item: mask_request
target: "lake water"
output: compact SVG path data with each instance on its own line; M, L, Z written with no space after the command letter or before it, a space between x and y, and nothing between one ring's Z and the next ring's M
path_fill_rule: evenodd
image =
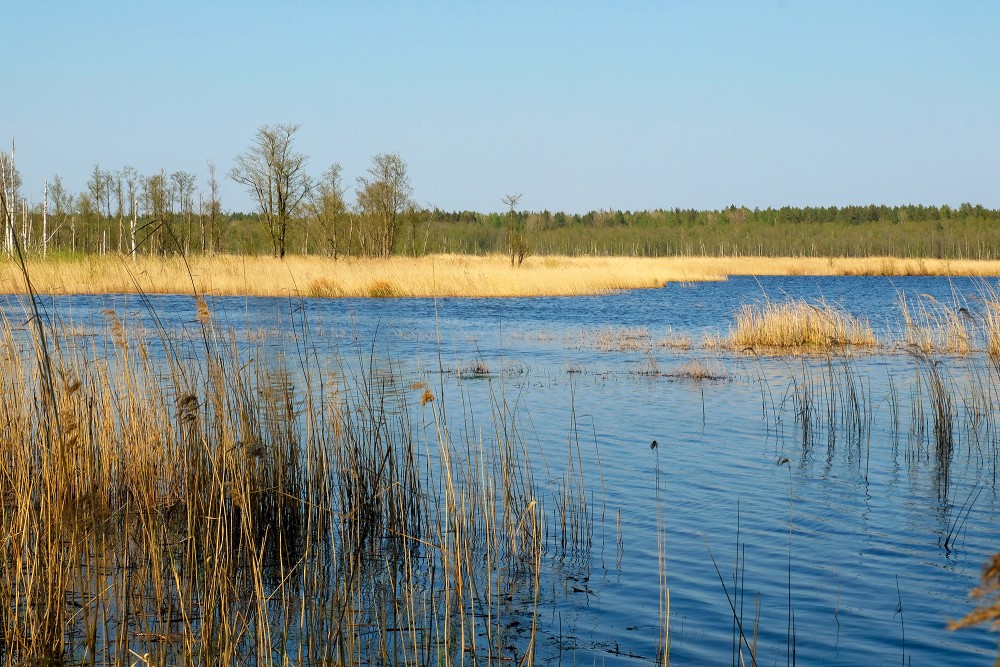
M443 389L447 400L478 415L474 436L489 442L490 393L502 390L513 406L544 494L558 485L574 441L581 453L594 533L588 548L550 558L539 620L539 661L549 664L651 664L657 656L661 572L670 591L670 659L673 664L726 664L734 661L735 632L731 598L749 641L756 625L759 664L784 664L793 658L801 664L988 664L996 657L996 637L979 628L949 633L944 626L973 609L968 596L987 557L1000 549L996 414L974 412L973 386L1000 384L995 371L981 355L939 357L936 364L899 350L871 355L799 358L759 356L701 348L705 335L726 335L741 304L790 298L826 301L869 320L880 336L892 336L900 327L899 298L962 304L975 316L982 280L932 278L738 278L716 283L700 283L592 297L512 299L208 299L214 318L279 356L307 347L323 362L348 366L389 359L406 382L421 380ZM48 316L81 330L104 330L103 310L113 307L129 322L154 326L149 313L156 312L164 329L180 333L196 330L191 296L62 297L47 300ZM936 448L929 387L940 376L953 396L955 445L944 458ZM407 396L416 429L422 428L419 391ZM16 299L8 298L4 307L15 325L26 319ZM694 379L684 372L696 360L717 379ZM681 336L692 341L689 350L675 345Z

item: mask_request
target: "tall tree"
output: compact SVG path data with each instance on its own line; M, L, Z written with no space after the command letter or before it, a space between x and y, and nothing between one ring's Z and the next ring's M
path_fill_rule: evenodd
M206 252L205 245L205 238L207 235L208 252L215 253L221 244L221 236L219 227L221 214L221 205L219 199L219 186L216 177L216 165L211 159L208 163L208 177L209 198L207 205L207 234L203 231L203 252Z
M525 232L518 213L516 209L522 196L521 194L508 194L501 199L509 207L507 218L508 249L512 268L516 264L520 266L527 252L527 242Z
M51 240L55 241L59 237L64 236L62 229L66 222L69 221L71 228L70 248L75 250L75 223L73 214L74 204L74 195L65 188L59 175L55 175L48 187L53 216L53 228L49 235ZM65 241L62 242L65 248Z
M369 251L383 258L391 257L400 225L400 214L409 204L412 191L406 171L408 166L397 153L391 154L377 154L372 157L372 164L368 171L369 177L362 176L357 178L357 198L359 206L371 225L373 246Z
M170 176L171 186L177 200L177 213L185 224L185 232L183 246L185 255L190 252L190 242L193 235L192 230L192 219L194 207L194 194L196 183L196 175L183 171L175 171Z
M123 250L124 232L125 204L125 194L124 176L123 171L119 170L112 174L113 180L111 185L116 203L116 215L118 222L117 252L120 254Z
M136 169L131 166L127 165L123 168L121 173L126 185L130 219L129 234L129 250L133 260L135 260L137 248L137 241L136 237L137 231L138 203L138 193L141 180L141 176Z
M271 240L275 257L284 258L286 251L287 228L292 215L310 191L311 183L305 171L307 156L293 151L292 144L298 125L277 124L272 126L264 125L259 128L251 146L246 153L236 156L236 164L228 174L231 179L244 186L256 197L261 215Z
M12 253L14 248L14 217L19 204L20 197L21 177L14 163L14 147L12 142L11 150L9 154L0 151L0 223L4 228L4 248L7 253Z
M311 212L323 233L328 254L337 260L340 242L339 233L348 212L344 197L346 188L342 185L341 168L340 163L334 163L325 171L313 190L310 202Z
M160 173L151 175L142 181L142 195L143 207L148 220L145 226L148 226L149 230L141 243L147 239L151 241L149 249L150 254L161 252L166 252L166 243L163 228L166 223L170 196L168 182L165 172L161 169Z
M107 227L105 223L111 219L111 183L113 178L110 172L101 169L96 163L87 184L89 198L88 217L93 219L89 226L95 239L96 247L101 254L107 251Z

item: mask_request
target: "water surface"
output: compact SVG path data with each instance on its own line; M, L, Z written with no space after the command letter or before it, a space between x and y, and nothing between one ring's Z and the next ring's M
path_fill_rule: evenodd
M592 541L570 553L551 554L540 615L539 660L553 664L650 664L657 656L661 572L670 591L670 657L673 664L720 664L734 661L734 605L750 641L756 630L759 665L784 663L790 650L801 664L987 664L996 653L996 637L978 629L948 632L945 623L972 610L967 597L986 558L1000 548L998 537L997 448L993 409L977 423L969 415L973 381L997 384L996 373L982 357L941 357L934 367L904 351L838 358L760 357L700 348L705 335L726 335L741 304L790 298L829 302L870 321L880 336L891 338L900 328L899 296L963 305L975 316L984 282L973 279L912 278L739 278L717 283L698 283L594 297L507 299L208 299L215 322L238 331L248 347L264 340L270 353L293 358L306 350L324 363L349 367L389 358L406 381L421 379L478 415L472 436L489 443L491 397L502 391L513 406L544 490L554 492L575 451L582 456L593 527ZM190 296L62 296L45 300L47 316L86 337L104 331L104 310L113 308L125 321L196 341L195 307ZM944 460L937 451L926 388L932 372L940 372L955 396L954 447ZM722 379L698 380L675 374L695 359L717 370ZM27 324L22 305L8 297L4 308L14 325ZM408 398L418 430L423 427L418 391ZM660 346L667 337L690 339L691 349ZM864 416L862 428L851 427L852 409Z

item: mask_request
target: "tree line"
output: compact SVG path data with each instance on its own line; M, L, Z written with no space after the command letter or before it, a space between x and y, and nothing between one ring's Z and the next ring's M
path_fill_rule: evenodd
M207 178L201 183L194 172L162 170L145 176L129 165L112 171L95 164L83 191L72 194L58 175L43 184L41 200L30 204L14 159L14 150L0 153L0 220L4 227L3 248L10 255L16 243L28 252L151 254L271 253L282 258L288 252L387 257L397 251L401 238L409 228L409 248L417 252L417 228L427 217L413 202L406 162L397 153L375 154L366 174L356 180L354 204L349 204L340 164L335 162L315 179L307 171L308 158L294 149L293 142L298 125L261 125L247 151L236 156L227 177L248 190L258 204L256 211L224 213L219 194L219 179L214 162L207 162Z
M416 205L405 162L397 153L374 154L367 172L355 180L351 202L340 164L334 162L317 177L308 172L308 157L294 149L297 125L261 125L246 151L234 157L234 166L223 176L244 187L258 204L254 212L223 211L216 165L209 161L204 179L188 171L141 173L128 165L114 171L95 165L82 192L69 192L58 175L43 184L41 201L29 202L11 151L0 153L0 220L4 225L3 249L10 253L16 242L29 253L210 254L320 254L332 257L414 255L433 253L507 253L513 266L530 254L669 256L673 255L848 256L880 256L1000 259L1000 211L966 203L959 206L875 205L751 209L733 205L721 210L663 209L637 211L599 210L582 214L519 210L520 193L497 197L507 208L493 212L449 211Z

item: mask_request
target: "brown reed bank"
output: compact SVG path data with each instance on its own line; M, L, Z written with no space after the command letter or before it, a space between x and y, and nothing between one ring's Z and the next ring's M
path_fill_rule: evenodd
M526 258L522 266L512 268L507 256L437 255L383 259L288 256L284 261L262 256L215 255L188 258L139 256L136 261L118 255L87 255L27 260L27 268L39 292L53 294L84 293L192 293L192 279L196 291L208 295L339 297L504 297L602 294L628 289L660 288L670 283L723 280L732 275L942 275L985 276L1000 275L1000 261L869 258L668 257L664 258L538 256ZM0 293L24 293L20 269L12 262L0 262Z
M506 402L495 402L493 436L475 440L449 431L442 398L423 382L408 386L373 362L361 375L310 363L288 366L260 350L242 350L238 338L215 330L208 304L197 298L191 307L202 333L185 343L130 330L109 310L106 331L83 342L56 328L44 341L28 331L0 322L0 490L0 664L166 665L171 664L464 664L469 656L484 664L533 664L543 557L577 549L591 528L578 476L566 477L553 495L555 526L550 530L544 500ZM423 429L411 428L410 412L419 413Z

